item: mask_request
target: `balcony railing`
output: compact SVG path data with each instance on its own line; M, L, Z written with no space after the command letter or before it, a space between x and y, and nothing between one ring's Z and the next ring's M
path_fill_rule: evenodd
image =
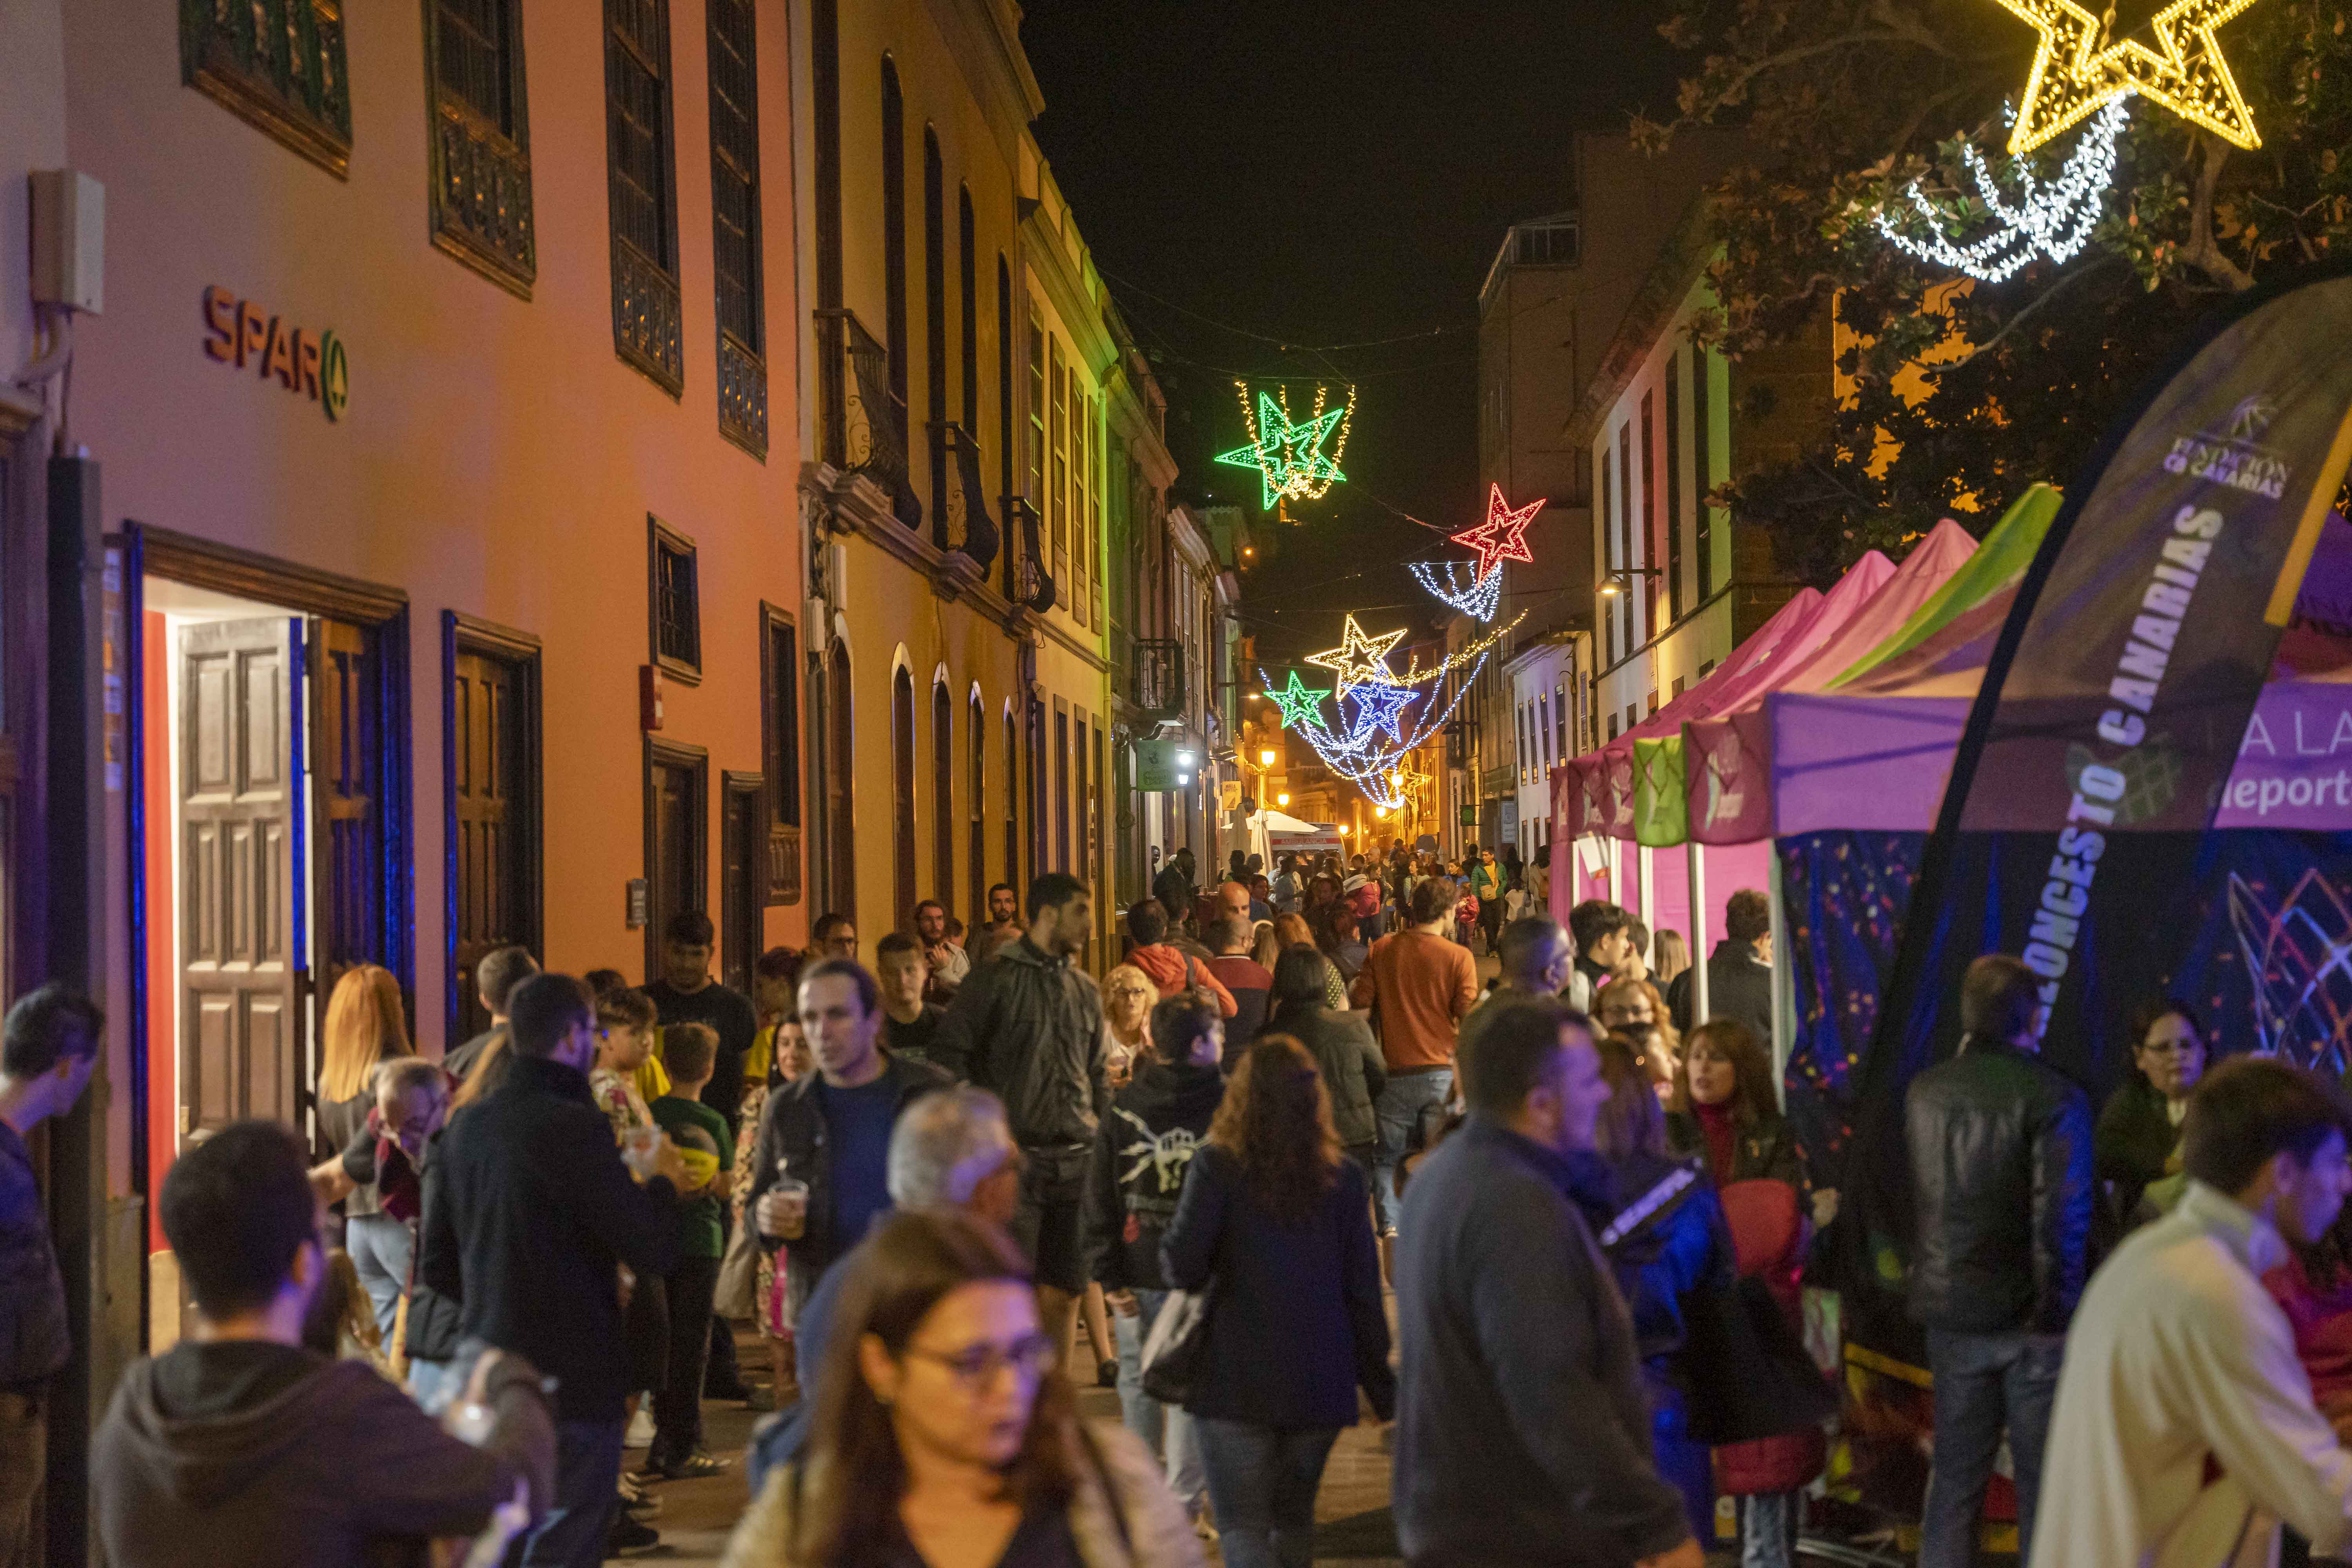
M919 526L919 508L913 495L909 473L904 402L890 390L887 352L848 310L821 310L815 312L820 353L820 393L824 460L845 472L868 475L891 492L895 512L910 526Z
M1002 503L1007 524L1007 547L1005 553L1006 596L1013 603L1041 613L1054 605L1055 589L1054 579L1046 567L1038 514L1024 497L1009 496Z
M1181 717L1185 703L1185 662L1183 644L1174 639L1143 639L1134 643L1130 698L1141 720L1163 720Z
M980 448L973 436L955 423L934 423L931 427L934 498L932 523L933 543L943 552L960 550L984 571L992 564L1003 542L999 530L985 510Z

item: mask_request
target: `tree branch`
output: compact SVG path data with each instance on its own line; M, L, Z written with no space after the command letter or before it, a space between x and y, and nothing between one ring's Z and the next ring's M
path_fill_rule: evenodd
M2235 291L2252 288L2255 279L2221 251L2213 235L2212 219L2214 196L2221 169L2231 152L2229 143L2209 132L2198 133L2198 149L2200 156L2192 199L2190 236L2181 253L2181 260Z
M2049 302L2078 280L2097 272L2112 263L2123 259L2119 254L2108 250L2074 268L2008 320L1992 337L1954 360L1919 367L1924 377L1933 383L1993 349Z

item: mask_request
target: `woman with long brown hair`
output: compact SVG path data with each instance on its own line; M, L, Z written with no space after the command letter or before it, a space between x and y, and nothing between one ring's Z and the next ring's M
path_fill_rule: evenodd
M1312 1557L1315 1500L1325 1464L1341 1429L1355 1423L1359 1385L1381 1420L1393 1414L1395 1391L1366 1176L1342 1152L1326 1087L1308 1050L1290 1035L1264 1035L1240 1057L1206 1141L1193 1155L1175 1216L1161 1242L1166 1279L1178 1289L1213 1291L1200 1371L1182 1403L1195 1421L1226 1568L1305 1568Z
M341 973L331 993L321 1032L321 1062L318 1088L318 1161L338 1157L358 1136L376 1101L375 1077L383 1063L413 1055L399 983L388 970L373 964L358 964ZM383 1339L392 1334L397 1306L408 1277L412 1250L410 1227L383 1212L379 1189L372 1183L353 1188L343 1201L344 1247L367 1294Z
M1199 1543L1151 1459L1122 1428L1079 1422L1072 1389L1054 1370L1059 1350L1039 1321L1028 1267L1001 1232L962 1211L922 1210L893 1214L841 1265L849 1274L816 1383L814 1423L804 1462L774 1469L730 1538L721 1568L901 1568L987 1563L1003 1568L1188 1568L1201 1562Z

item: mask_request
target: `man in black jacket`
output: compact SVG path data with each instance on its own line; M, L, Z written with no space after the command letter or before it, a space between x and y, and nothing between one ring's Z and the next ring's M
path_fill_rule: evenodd
M1110 1100L1098 986L1074 963L1092 931L1091 899L1086 885L1065 872L1037 877L1027 892L1028 931L964 982L940 1031L942 1054L963 1060L971 1081L1002 1099L1027 1166L1013 1237L1033 1261L1045 1330L1057 1345L1068 1343L1071 1314L1087 1284L1082 1245L1082 1201L1087 1156Z
M437 1152L438 1182L425 1213L419 1272L436 1292L462 1302L463 1335L522 1356L557 1381L557 1461L553 1504L525 1548L525 1564L593 1564L603 1561L616 1505L628 1374L617 1277L623 1263L639 1276L665 1275L677 1262L680 1235L675 1194L685 1183L683 1160L666 1137L655 1145L648 1179L638 1185L616 1149L611 1124L593 1101L585 1078L599 1044L593 998L583 982L568 975L542 973L520 984L509 999L509 1067L500 1085L449 1124Z
M1771 933L1769 900L1764 892L1751 889L1734 891L1726 905L1725 933L1706 961L1707 1001L1706 1017L1695 1017L1695 971L1687 969L1668 984L1668 1011L1678 1030L1685 1035L1697 1025L1718 1019L1737 1020L1748 1026L1767 1045L1773 1037L1774 992L1770 963Z
M818 1071L773 1089L762 1118L747 1209L764 1246L772 1252L787 1241L787 1290L796 1312L836 1260L863 1240L873 1217L889 1208L887 1162L890 1136L898 1116L915 1098L951 1083L949 1074L927 1062L883 1050L880 1042L885 1017L875 977L852 960L831 957L804 970L798 987L798 1015Z
M1631 1321L1569 1191L1591 1179L1597 1123L1609 1094L1587 1019L1549 998L1498 1003L1459 1058L1469 1118L1412 1176L1394 1268L1402 1378L1394 1454L1394 1510L1401 1545L1414 1568L1550 1563L1635 1564L1642 1568L1698 1568L1703 1559L1677 1492L1658 1477L1652 1460L1651 1421Z
M1225 1088L1220 1068L1225 1035L1218 1006L1202 994L1187 991L1158 1003L1150 1016L1150 1051L1103 1120L1090 1158L1084 1206L1084 1247L1088 1277L1103 1286L1111 1312L1118 1355L1118 1387L1125 1425L1158 1458L1165 1453L1171 1487L1191 1512L1198 1514L1207 1489L1197 1433L1181 1407L1162 1405L1142 1391L1140 1350L1170 1292L1160 1255L1162 1235L1174 1216L1193 1152L1207 1136Z
M1975 1560L1977 1522L2001 1429L2009 1432L2021 1540L2032 1540L2044 1444L2060 1373L2065 1331L2084 1285L2094 1191L2092 1120L2084 1091L2037 1058L2042 1016L2038 978L2016 957L1992 953L1974 960L1964 977L1959 1004L1963 1037L1958 1056L1916 1076L1906 1092L1906 1134L1918 1223L1908 1289L1911 1314L1925 1326L1937 1396L1934 1458L1923 1520L1920 1568L1965 1568Z

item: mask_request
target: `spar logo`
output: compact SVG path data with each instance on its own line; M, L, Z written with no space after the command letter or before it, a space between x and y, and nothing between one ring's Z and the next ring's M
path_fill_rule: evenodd
M2292 469L2276 450L2263 445L2261 439L2276 416L2276 406L2259 394L2241 400L2232 410L2223 431L2202 430L2189 436L2177 437L2162 463L2166 470L2276 500L2283 498Z

